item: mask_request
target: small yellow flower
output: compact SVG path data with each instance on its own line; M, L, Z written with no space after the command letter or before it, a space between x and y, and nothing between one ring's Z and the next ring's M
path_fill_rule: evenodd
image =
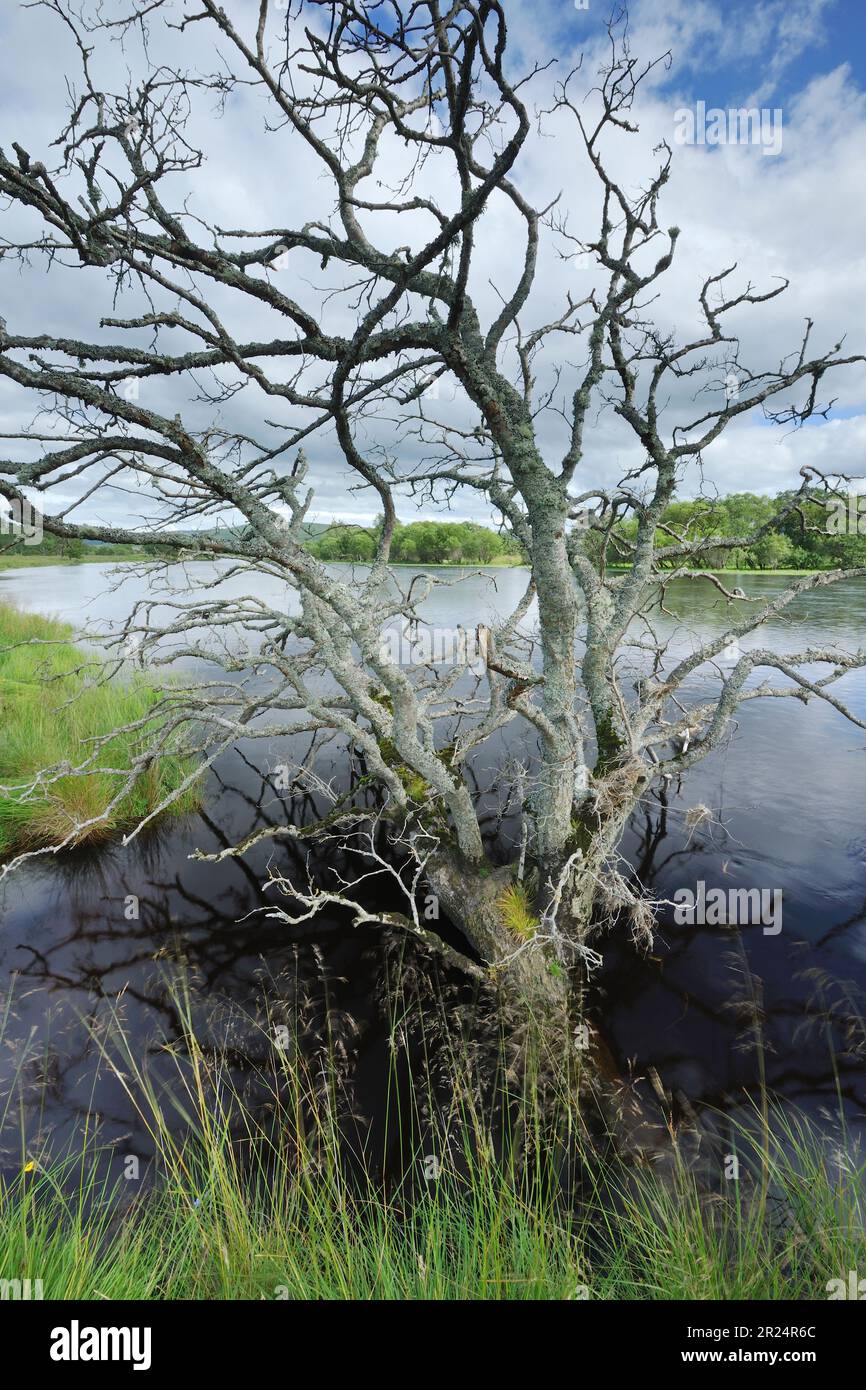
M29 1160L23 1167L22 1172L27 1173L35 1170L37 1165L34 1160Z

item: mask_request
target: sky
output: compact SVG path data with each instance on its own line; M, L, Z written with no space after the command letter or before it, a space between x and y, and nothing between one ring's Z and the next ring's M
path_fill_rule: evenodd
M660 327L684 336L701 328L696 296L705 277L737 262L733 283L767 289L788 277L786 294L737 316L744 362L752 369L772 368L799 345L806 317L814 320L813 347L824 351L843 339L850 353L866 349L866 4L857 0L631 0L629 15L631 53L650 60L670 50L670 66L657 68L641 88L633 117L640 131L610 147L611 163L626 186L646 180L659 140L673 144L675 162L660 210L661 225L681 227L676 259L651 310ZM242 91L219 119L210 103L197 107L190 126L208 157L188 186L192 207L225 226L289 226L329 214L329 191L315 162L297 145L264 130L263 111L254 94ZM829 413L797 431L769 427L758 411L737 421L682 480L681 493L750 491L769 494L798 483L802 466L866 473L866 369L845 367L828 383L824 399L837 398ZM47 162L68 101L67 81L77 81L77 60L69 32L50 10L3 1L0 10L0 143L7 151L13 139ZM527 90L528 101L549 106L554 84L581 61L575 92L583 99L605 51L609 5L597 0L506 0L511 72L556 60ZM0 312L11 332L68 334L108 341L94 325L112 309L109 287L92 271L46 275L38 263L24 268L0 260ZM569 113L559 111L533 130L514 172L515 181L537 206L556 198L571 233L585 239L597 235L600 195ZM479 228L477 265L470 285L483 319L489 321L521 269L521 228L503 199L486 214ZM294 422L253 388L218 409L173 384L158 406L202 426L212 418L270 439ZM352 489L332 434L322 432L307 447L317 493L312 518L369 521L378 509L372 497ZM563 253L563 242L551 233L543 238L535 290L523 318L526 332L562 312L566 292L588 294L596 273ZM634 442L608 410L593 416L575 487L610 486L640 459ZM687 112L699 132L701 113L756 106L765 113L766 144L678 142ZM213 42L199 23L183 35L153 34L150 52L159 59L213 68ZM365 451L388 450L411 466L427 451L382 412L358 431ZM583 362L579 341L559 338L538 359L539 389L560 380L559 404ZM424 407L432 417L472 428L470 405L446 376L438 398ZM123 492L107 492L84 503L76 515L90 522L124 522L132 503ZM0 380L0 428L8 434L24 428L34 409L18 388ZM140 53L109 44L95 54L95 68L116 90L125 69L140 71ZM563 420L554 408L537 419L542 456L554 466L566 446ZM253 337L276 331L260 309L248 305L233 312L232 331ZM285 271L294 292L327 291L327 276L296 260ZM451 501L456 519L494 520L483 499L470 492ZM228 13L252 36L258 7L250 0L223 0ZM455 185L445 168L428 172L429 189L448 203ZM691 385L670 400L669 421L695 414ZM441 503L416 505L407 495L400 504L403 521L435 515ZM347 331L346 310L329 301L324 320L332 331ZM0 209L0 232L14 237L20 215ZM380 222L386 246L407 233ZM104 13L127 9L129 0L104 0ZM400 153L387 152L392 176L399 168Z

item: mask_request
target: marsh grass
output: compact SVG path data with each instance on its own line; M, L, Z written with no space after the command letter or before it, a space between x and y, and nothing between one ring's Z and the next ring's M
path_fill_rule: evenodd
M97 819L123 784L119 769L127 769L158 726L160 692L142 675L100 681L94 666L82 671L87 656L70 641L70 627L0 602L0 856L49 845L72 834L72 843L108 839L135 825L180 784L190 765L170 750L145 769L108 819ZM78 767L95 751L92 767L84 774L57 776L49 785L33 783L39 771L63 766ZM200 792L195 788L184 791L172 808L174 813L186 813L200 804ZM94 744L112 731L145 720L143 727Z
M60 1163L22 1152L19 1174L0 1191L0 1278L41 1278L46 1298L427 1300L485 1299L821 1299L829 1281L863 1265L863 1165L829 1163L826 1139L779 1113L769 1138L761 1130L763 1111L736 1136L746 1178L708 1193L684 1161L668 1177L603 1158L586 1144L570 1086L542 1118L531 1083L498 1108L496 1121L478 1104L473 1080L454 1077L451 1105L437 1132L430 1129L430 1107L439 1084L432 1078L399 1088L394 1069L394 1098L407 1138L397 1177L385 1182L357 1151L347 1164L345 1116L353 1109L340 1056L305 1058L295 1038L275 1049L271 1020L251 1025L266 1047L258 1051L255 1106L229 1064L196 1038L190 996L181 989L178 999L185 1030L173 1049L178 1075L169 1093L154 1080L120 1024L101 1033L104 1060L133 1100L154 1147L156 1182L147 1190L121 1179L113 1186L98 1178L99 1134L86 1134L79 1150ZM565 1197L562 1180L563 1135L578 1185ZM765 1181L747 1177L767 1161ZM431 1175L430 1153L440 1155Z
M524 940L530 939L538 929L539 921L526 888L521 882L508 885L497 898L497 905L501 919L507 929Z

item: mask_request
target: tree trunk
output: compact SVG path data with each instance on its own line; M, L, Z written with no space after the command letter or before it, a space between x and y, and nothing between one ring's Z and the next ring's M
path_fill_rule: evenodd
M576 695L575 647L577 616L576 592L566 548L564 507L558 501L533 517L533 572L538 598L543 675L542 708L550 732L541 740L541 763L534 809L538 854L544 880L555 870L571 834L571 815L574 798L576 765L583 755L574 714Z
M465 863L455 854L441 851L427 865L427 878L445 913L463 933L488 970L491 986L497 990L509 1041L520 1064L538 1063L548 1075L565 1074L572 1045L573 1012L576 1000L572 979L558 964L548 946L530 944L513 934L503 925L499 897L514 881L512 869Z
M504 889L514 882L512 869L465 862L454 851L442 851L427 863L427 878L447 916L463 933L488 970L491 986L497 990L500 1016L505 1033L510 1079L530 1082L537 1111L543 1114L567 1087L589 1142L610 1143L629 1162L643 1163L670 1159L673 1149L667 1120L663 1112L625 1087L618 1066L603 1036L594 1027L581 1037L587 1001L587 974L581 961L568 972L559 968L549 945L528 946L504 927L498 901ZM572 941L580 941L588 928L593 895L584 876L563 911L586 913L585 922L568 921L568 933ZM517 1132L512 1157L519 1162L522 1140Z

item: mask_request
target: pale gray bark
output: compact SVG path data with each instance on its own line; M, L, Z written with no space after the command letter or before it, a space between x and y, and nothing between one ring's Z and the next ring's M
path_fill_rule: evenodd
M51 535L164 546L167 557L212 556L251 576L248 596L229 605L218 593L175 598L173 619L158 631L143 604L126 627L156 663L167 633L190 655L213 655L194 634L234 625L262 647L250 661L271 673L268 700L238 684L201 683L165 704L173 727L203 725L202 767L240 736L255 737L267 707L313 734L337 735L361 752L404 844L420 832L437 842L426 869L480 961L535 1004L567 1012L567 979L584 979L587 923L596 901L627 901L613 858L625 820L654 778L686 769L721 741L742 698L816 696L851 717L829 686L866 653L749 651L725 674L710 705L686 711L678 697L695 670L708 668L731 637L749 633L808 588L846 578L842 571L796 582L784 597L758 608L685 562L718 547L753 543L813 492L820 479L804 477L797 497L751 538L667 537L659 527L685 461L697 458L737 416L760 406L771 419L795 425L824 410L817 393L828 370L862 364L862 356L810 351L811 324L794 354L774 369L748 370L725 326L731 310L773 299L784 288L729 290L735 267L708 278L699 297L706 329L690 343L663 338L643 314L674 258L679 231L657 222L672 153L665 148L642 193L626 194L604 168L602 141L632 136L635 89L654 64L636 65L612 27L613 57L592 105L572 101L573 73L556 95L599 179L599 234L578 243L557 209L533 209L519 188L519 157L531 138L533 114L508 63L506 14L500 3L461 0L446 11L434 0L380 30L375 6L310 0L286 14L263 0L253 30L212 1L128 0L126 18L107 22L100 7L45 1L77 34L82 62L71 117L55 149L0 151L0 194L31 219L32 235L4 242L7 257L89 267L148 297L150 309L107 319L82 339L53 334L51 299L45 298L46 333L28 338L8 323L0 336L0 374L54 418L12 441L0 464L0 495L38 500ZM389 562L400 484L424 497L479 492L528 549L532 581L518 610L490 635L487 669L469 700L424 665L404 666L381 651L382 622L419 619L417 588L394 600ZM175 187L195 187L202 156L185 141L185 99L230 95L243 82L268 99L287 168L295 145L307 146L333 184L333 217L312 223L288 199L284 226L210 226L176 203ZM521 944L503 924L498 895L511 876L488 865L465 768L481 741L517 719L538 742L538 762L529 775L525 860L532 864L540 932ZM303 443L332 427L347 470L372 494L384 520L376 560L363 579L343 583L304 549L302 527L313 497ZM668 670L650 616L677 573L721 588L734 613L727 632ZM213 371L215 406L239 388L262 393L262 426L256 437L216 425L201 431L154 408L153 384ZM90 71L93 45L168 20L176 25L177 70L117 92L99 89ZM469 290L483 213L498 198L520 216L525 235L519 266L494 320L485 324ZM607 291L565 304L557 320L529 329L540 236L589 252L606 273ZM539 443L533 362L541 346L560 337L583 350L585 366L561 382L568 403L569 441L562 458L545 457ZM616 411L637 439L646 462L616 488L598 491L584 475L591 423L601 405ZM155 535L145 516L114 527L73 519L58 497L74 478L86 489L81 511L111 483L161 496L169 515ZM408 176L402 192L386 196L376 181L386 134L418 158L446 162L455 194L449 206L435 206ZM432 462L407 474L398 456L365 455L359 442L366 417L387 411L431 446ZM670 421L662 407L672 381L695 376L696 387L735 361L743 383L738 399L696 406L693 419ZM351 333L331 334L305 273L311 255L337 279L327 290L353 312ZM477 412L471 432L431 413L424 390L449 374ZM627 688L619 664L637 620L645 618L651 675ZM185 36L209 27L222 55L212 76L183 68ZM427 218L428 234L405 248L375 237L379 214ZM299 596L296 615L273 610L255 594L258 573L285 578ZM233 335L235 307L261 311L260 337ZM241 521L234 535L189 536L227 510ZM776 668L788 685L743 689L756 666ZM538 603L538 661L520 631L530 602ZM443 750L436 726L461 715L457 740ZM803 677L798 666L828 664L825 678ZM625 554L629 569L612 575L608 561ZM627 518L639 521L634 543L621 533ZM307 913L323 898L298 890Z

